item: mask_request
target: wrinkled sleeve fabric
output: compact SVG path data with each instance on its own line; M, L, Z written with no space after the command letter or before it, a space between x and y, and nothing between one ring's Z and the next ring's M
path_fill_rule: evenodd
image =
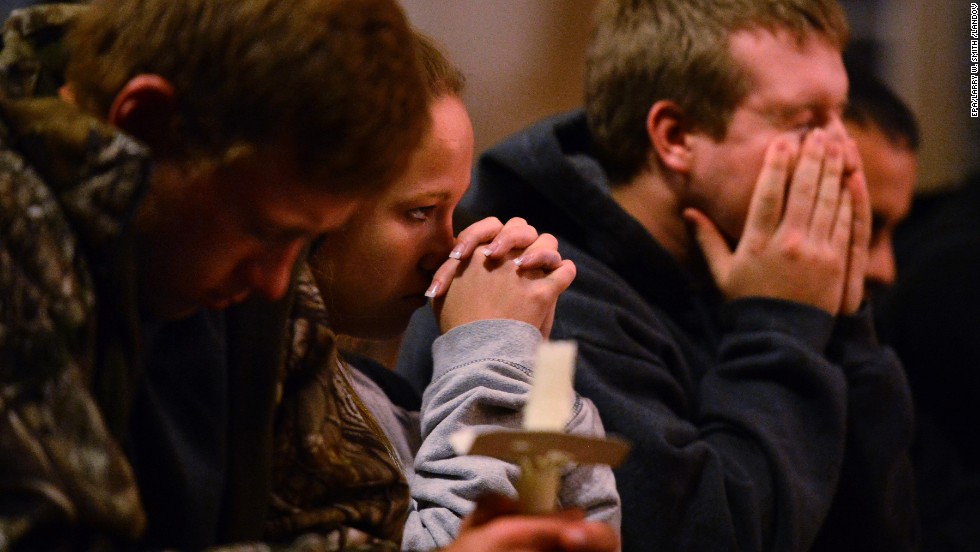
M410 483L413 498L402 546L406 550L428 550L447 545L458 533L461 520L471 511L477 498L488 492L516 497L515 484L519 468L509 463L488 457L456 455L449 444L449 436L465 427L478 431L520 427L521 414L531 382L534 350L541 338L537 329L525 323L507 320L488 320L463 325L438 338L432 348L434 367L433 379L423 395L421 428L423 441L416 458L414 478ZM605 466L576 466L565 473L559 498L562 507L582 507L589 519L606 522L618 529L620 510L612 470ZM604 435L603 428L593 404L577 396L566 430L583 435Z

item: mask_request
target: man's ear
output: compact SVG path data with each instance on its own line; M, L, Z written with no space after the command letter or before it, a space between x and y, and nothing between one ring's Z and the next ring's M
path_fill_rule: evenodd
M173 88L167 80L157 75L141 74L134 77L125 84L115 98L108 113L108 122L147 144L154 151L173 146L173 123L176 112L176 106Z
M689 172L692 158L692 154L688 138L690 126L681 108L674 102L667 100L659 100L649 110L646 122L646 130L652 146L653 152L664 167L674 172L685 174Z

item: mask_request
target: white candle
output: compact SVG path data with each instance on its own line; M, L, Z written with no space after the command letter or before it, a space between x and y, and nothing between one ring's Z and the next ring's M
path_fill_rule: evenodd
M573 377L577 347L575 341L545 341L539 345L536 355L532 384L524 410L523 427L529 431L543 431L562 432L570 417L574 400Z

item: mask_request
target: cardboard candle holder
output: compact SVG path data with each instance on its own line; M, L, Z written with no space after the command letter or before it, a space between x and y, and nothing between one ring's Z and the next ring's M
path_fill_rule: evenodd
M523 430L501 430L477 434L472 428L453 434L450 440L456 453L489 456L517 464L522 469L517 485L520 512L528 514L554 512L563 469L573 464L606 464L616 468L625 458L630 446L625 440L615 437L590 437L565 434L564 427L570 418L574 402L573 379L576 344L571 341L542 342L537 351L532 386L524 409Z

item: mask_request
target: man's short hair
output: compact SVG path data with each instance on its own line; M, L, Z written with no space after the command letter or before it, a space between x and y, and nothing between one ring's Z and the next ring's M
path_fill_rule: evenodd
M847 40L848 30L845 14L835 0L603 0L597 8L596 23L587 56L585 76L585 102L597 156L603 163L613 183L627 182L647 166L650 144L644 125L650 108L658 100L674 100L694 126L719 140L724 136L731 114L748 91L747 76L730 55L729 38L735 31L761 29L770 31L787 30L801 43L815 33L842 50Z
M177 108L175 128L168 129L181 157L191 162L223 160L235 152L284 147L312 178L323 178L334 192L343 193L383 185L403 170L429 122L412 32L395 0L96 0L69 32L70 59L66 77L80 106L98 116L105 118L116 95L131 78L142 73L158 74L174 86Z
M885 84L867 71L848 71L850 84L848 102L843 115L843 119L863 128L876 127L893 146L915 152L919 149L920 138L919 129L914 115L908 106Z

